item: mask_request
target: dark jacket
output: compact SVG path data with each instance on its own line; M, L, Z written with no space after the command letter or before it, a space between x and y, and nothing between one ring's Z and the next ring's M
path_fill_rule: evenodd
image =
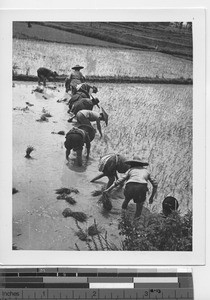
M76 115L78 111L86 109L84 110L92 110L94 106L93 101L87 98L81 98L81 99L77 101L73 104L71 112L75 115Z
M38 69L37 72L38 77L43 76L46 78L52 77L56 77L57 73L52 71L49 69L42 67Z

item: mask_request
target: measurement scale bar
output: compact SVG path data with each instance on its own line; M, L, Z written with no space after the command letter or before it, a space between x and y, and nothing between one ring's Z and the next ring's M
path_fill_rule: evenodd
M147 269L143 268L134 269L118 268L69 268L64 268L17 268L19 269L11 268L0 268L0 300L39 300L43 299L50 300L62 300L66 299L77 300L134 300L152 299L175 300L193 300L193 281L191 269L183 268L178 269L170 268L162 268L158 269L152 268Z
M125 283L109 282L111 283L105 282L101 282L99 283L90 283L89 286L90 289L130 289L134 288L134 283L129 283L123 282Z

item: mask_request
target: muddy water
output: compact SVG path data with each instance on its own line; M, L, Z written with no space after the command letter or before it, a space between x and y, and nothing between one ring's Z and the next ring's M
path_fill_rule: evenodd
M117 228L121 211L120 207L122 202L120 198L114 201L112 213L107 214L103 214L103 209L97 202L99 198L91 196L91 192L100 188L108 179L104 179L97 183L90 183L90 181L97 173L98 158L91 154L88 162L84 161L84 167L77 167L75 160L76 156L72 152L70 156L71 160L68 164L65 159L64 136L50 133L62 130L66 132L73 126L67 122L68 117L66 104L62 103L57 103L57 100L63 96L63 88L61 87L54 91L47 88L44 95L46 99L43 98L43 94L31 92L37 85L29 83L15 83L15 87L13 87L13 108L17 108L13 112L13 186L20 191L13 196L13 242L19 249L48 250L52 249L56 250L75 250L75 241L81 249L87 250L85 243L80 241L74 234L78 229L73 218L64 218L61 213L66 207L70 207L75 211L80 211L84 212L89 216L88 221L86 225L81 224L82 229L93 224L95 218L104 232L108 230L109 239L115 241L118 245L120 241ZM56 200L55 189L63 187L74 187L79 190L79 194L73 196L77 202L75 206L71 206L63 200ZM41 117L43 108L52 115L48 122L36 122ZM30 145L36 149L31 153L32 159L25 159L25 149ZM26 101L35 105L29 107L29 111L22 111L17 109L26 107ZM97 143L99 136L98 133L93 143ZM129 209L135 209L132 204Z
M120 84L97 84L99 91L97 95L101 103L109 114L109 124L106 128L102 121L103 138L101 140L98 133L91 145L90 158L88 162L84 159L84 167L77 167L75 153L71 153L69 164L65 158L64 136L50 133L62 130L66 132L73 126L67 122L68 117L66 104L57 102L64 94L64 87L57 85L56 91L47 87L44 94L30 92L37 86L33 83L15 83L13 90L13 115L13 186L20 192L13 195L13 242L18 249L61 250L75 250L75 242L81 250L88 250L85 243L79 240L75 233L78 229L73 218L63 218L62 211L69 206L74 211L81 211L86 213L89 217L86 224L81 224L82 229L92 225L95 219L103 232L107 231L109 240L120 246L121 240L118 231L118 225L121 214L121 206L123 198L122 191L113 193L113 210L108 214L104 214L102 207L97 202L99 198L91 195L94 190L98 190L107 182L106 178L94 183L89 182L97 174L98 160L101 155L113 152L118 152L129 158L137 154L150 162L149 170L156 178L158 182L158 193L153 205L151 207L146 201L145 206L156 211L160 211L163 198L169 195L177 197L182 212L192 207L192 202L192 86ZM73 187L79 189L79 194L73 196L77 202L75 206L71 206L63 200L57 200L55 190L62 187ZM41 117L43 108L52 115L48 122L36 122ZM25 149L30 145L36 149L31 153L32 159L25 159ZM135 206L130 202L128 211L133 215ZM33 104L27 111L19 110L26 107L26 102ZM148 209L144 209L144 214L148 213Z

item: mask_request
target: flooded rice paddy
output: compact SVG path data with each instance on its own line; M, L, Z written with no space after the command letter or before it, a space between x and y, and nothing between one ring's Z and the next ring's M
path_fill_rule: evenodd
M118 152L129 158L136 154L148 160L150 164L150 170L157 179L159 184L158 195L153 205L144 204L149 210L160 211L160 204L165 195L175 195L180 203L181 210L185 211L192 206L192 86L120 84L97 84L99 91L97 95L101 104L109 114L109 126L102 125L103 138L101 140L98 132L91 145L90 160L84 162L83 167L77 167L75 155L72 151L69 164L65 158L65 136L51 133L61 131L67 132L73 125L67 122L69 117L66 104L57 102L64 94L64 87L58 84L56 90L46 88L44 94L31 91L37 86L33 83L14 82L13 91L13 185L19 192L13 195L13 242L18 249L31 250L76 250L75 243L83 250L88 250L85 243L81 241L75 234L78 229L73 218L64 218L62 212L67 208L85 213L89 216L86 224L79 223L83 229L93 224L94 220L100 225L102 232L107 231L109 240L120 246L120 237L118 233L118 224L121 213L121 207L123 195L121 190L113 194L113 210L107 214L97 202L100 198L90 195L93 191L101 188L108 179L103 179L95 184L89 182L98 172L98 160L101 155L112 152ZM73 187L79 190L78 194L71 193L71 196L76 200L76 204L72 206L64 200L58 200L55 190L62 187ZM43 113L43 109L52 115L47 122L37 122ZM25 159L25 153L27 146L32 146L36 149L31 153L32 159ZM133 213L135 209L134 203L129 203L129 212ZM34 104L26 109L27 103ZM143 214L147 213L146 207Z

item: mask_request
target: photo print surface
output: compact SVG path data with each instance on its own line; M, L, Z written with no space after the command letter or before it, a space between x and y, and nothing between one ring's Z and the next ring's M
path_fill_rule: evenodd
M95 266L196 265L205 264L205 11L201 9L185 9L96 10L10 10L0 11L1 70L0 111L1 128L0 181L0 264L14 266L18 265Z
M121 251L193 251L192 227L193 205L192 199L193 179L193 39L193 22L83 22L31 21L27 19L23 21L13 21L12 36L12 72L13 76L12 95L13 171L12 222L12 250Z

